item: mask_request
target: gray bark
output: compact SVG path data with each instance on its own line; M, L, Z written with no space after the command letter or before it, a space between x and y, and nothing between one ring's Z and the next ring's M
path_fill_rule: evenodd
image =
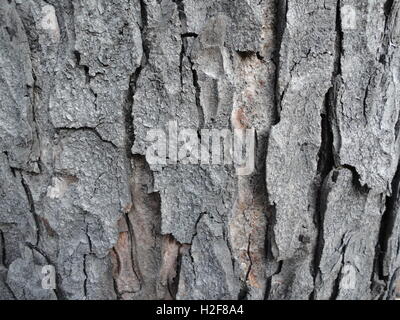
M400 267L400 134L400 0L156 0L0 0L0 299L394 299ZM210 129L256 129L256 168L251 176L237 176L233 166L174 165L152 166L146 158L147 131L157 128L168 130L168 121L177 121L179 128ZM56 289L50 290L42 288L42 266L53 265L56 271Z

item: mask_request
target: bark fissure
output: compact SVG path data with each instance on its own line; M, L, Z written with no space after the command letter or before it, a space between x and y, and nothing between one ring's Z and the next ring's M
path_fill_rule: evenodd
M193 79L193 85L195 89L195 97L199 118L199 129L204 128L205 123L205 119L204 110L201 104L200 95L201 97L201 88L199 84L197 71L194 67L194 64L189 57L188 57L191 67Z
M83 255L83 271L82 269L85 278L83 284L83 291L85 299L88 299L88 290L87 285L88 287L87 281L88 283L87 263L87 258L88 254L84 254L86 255Z
M367 101L369 94L369 90L373 77L374 76L370 76L368 83L365 90L363 101L363 114L366 124L368 123L367 112Z
M386 0L384 7L385 17L385 21L384 32L381 47L379 51L380 55L379 60L386 68L390 61L388 59L390 58L389 54L389 50L390 46L397 46L392 43L393 24L394 24L396 16L398 13L400 6L400 2L393 0Z
M140 75L142 69L142 65L136 69L135 73L130 76L129 83L129 87L126 94L125 109L124 107L125 121L126 143L126 152L128 159L132 157L132 148L134 144L135 138L133 123L133 112L132 112L134 100L133 99L137 84L137 81Z
M2 251L1 254L1 262L4 267L7 268L7 262L6 264L7 259L6 252L6 247L4 234L2 230L0 228L0 243Z
M399 164L396 173L391 184L391 195L386 197L385 206L385 210L382 216L379 233L377 249L377 255L378 271L379 279L382 280L387 284L389 274L388 274L385 266L386 262L386 256L388 248L388 242L393 235L393 231L398 214L398 209L396 205L399 200L400 192L400 162Z
M99 126L94 127L90 127L82 126L77 128L69 127L57 127L56 129L56 133L61 134L65 133L67 134L77 132L89 132L93 133L103 142L110 145L111 146L115 149L118 150L118 146L116 145L111 141L107 140L98 132L97 127Z
M337 0L336 17L336 45L335 52L336 56L335 63L335 69L334 71L335 75L341 79L342 75L342 57L344 53L343 44L343 40L344 34L342 29L341 8L341 0Z
M326 178L335 166L333 151L333 135L331 127L331 111L333 106L332 104L334 100L334 89L332 86L326 94L324 104L324 109L321 115L321 146L318 155L317 180L317 185L315 209L314 222L317 232L315 251L312 264L313 266L314 288L313 292L310 297L315 298L316 283L317 277L320 271L319 267L324 245L324 213L326 209L325 200L322 195Z
M40 219L36 212L35 208L35 204L33 198L30 188L28 184L21 173L21 182L27 198L29 204L29 208L35 223L35 228L36 228L35 232L36 236L36 246L38 246L40 241L41 231L42 231L40 225Z
M188 32L187 21L184 4L182 0L172 0L177 6L179 14L179 18L181 25L181 42L180 63L180 67L181 87L183 84L183 58L186 57L189 61L192 74L193 86L195 89L195 97L196 105L198 113L199 121L199 129L203 128L205 124L205 119L204 110L201 104L201 98L200 100L201 92L201 88L198 79L198 74L195 65L187 51L188 45L187 38L197 38L198 34L192 32Z
M276 48L274 52L272 61L273 61L276 67L275 74L275 101L276 106L275 117L275 124L278 124L280 121L280 116L282 108L281 103L284 95L284 91L280 93L279 79L280 67L280 58L282 43L283 38L286 27L287 14L288 10L288 0L275 0L275 6L277 13L276 32L275 30L276 42Z
M16 172L19 170L15 168L10 165L10 161L8 152L6 151L4 151L4 156L5 154L8 164L8 165L14 178L16 177Z
M128 234L130 239L130 244L131 244L130 248L131 254L130 254L132 266L132 270L135 276L139 283L139 292L142 288L142 278L140 275L139 271L136 270L137 262L134 260L137 255L135 251L135 236L133 227L131 222L128 216L126 215L125 214L125 218L128 230Z

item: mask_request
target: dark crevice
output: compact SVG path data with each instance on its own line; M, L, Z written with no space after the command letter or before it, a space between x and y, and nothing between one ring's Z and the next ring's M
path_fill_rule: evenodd
M2 230L0 230L0 243L2 251L1 252L1 262L3 266L7 268L8 267L6 263L6 250L5 239L4 234Z
M4 155L6 156L7 161L9 165L10 170L14 178L15 176L16 178L16 171L19 171L16 168L12 167L10 162L9 155L7 151L4 151Z
M176 264L176 272L175 276L170 283L170 281L167 282L168 287L168 291L173 300L176 300L177 293L178 293L180 277L182 262L182 255L180 251L181 246L182 246L179 242L175 240L180 246L178 253Z
M112 250L112 251L116 261L117 265L117 273L120 274L121 270L121 263L120 258L118 254L118 253L114 247ZM122 300L122 297L120 292L119 291L117 281L114 275L113 278L113 288L117 298L117 300Z
M400 133L400 112L399 110L398 116L397 123L396 121L395 128L395 141L397 141Z
M367 107L367 101L369 94L369 88L371 84L373 76L370 76L368 82L367 86L365 90L365 92L363 100L363 114L366 124L368 123L367 112L368 108Z
M135 141L134 120L133 112L134 96L136 92L141 73L149 60L150 49L148 41L146 36L148 25L148 17L146 4L144 0L140 0L140 5L141 19L142 23L140 29L141 29L142 43L142 48L143 54L142 59L140 65L136 68L135 72L130 75L128 89L126 95L124 109L124 118L125 126L126 140L125 144L126 154L128 158L133 158L132 150Z
M335 57L333 74L332 78L333 90L333 99L332 107L330 111L332 126L334 121L334 116L339 103L341 103L339 96L341 90L341 86L343 82L342 77L342 66L341 64L344 53L343 40L344 42L344 34L342 28L341 12L341 8L342 0L337 0L336 17L336 34L335 53ZM369 191L368 185L362 185L360 175L355 167L347 164L344 164L340 166L349 170L353 173L353 182L355 186L360 190L358 191L365 193ZM334 162L338 165L340 165L336 162L335 153L333 152Z
M400 287L398 286L398 282L400 278L400 268L397 268L393 273L391 278L388 284L388 292L387 296L388 300L393 299L397 299L397 301L400 297Z
M241 300L248 300L247 298L249 293L249 289L247 285L244 281L241 281L241 288L238 295L238 298L239 302Z
M272 281L274 276L278 275L282 272L284 261L279 261L278 264L276 272L267 279L266 292L264 298L264 300L267 300L271 298L272 288Z
M286 93L290 85L290 82L292 78L292 75L294 71L300 65L302 61L308 59L308 58L311 53L311 49L309 49L305 56L300 56L298 60L294 60L292 65L289 71L289 79L286 83L282 90L282 91L278 97L279 97L279 105L280 103L279 112L283 111L282 110L282 106L281 104L284 99Z
M385 23L385 35L387 35L389 30L388 30L390 18L391 18L394 7L394 0L386 0L385 4L384 5Z
M88 293L87 286L87 284L88 278L86 261L87 257L87 255L86 253L83 257L83 272L85 277L83 285L84 295L87 300Z
M331 117L334 100L334 89L332 86L326 94L324 104L324 109L321 115L321 145L318 154L317 177L316 185L317 185L315 208L314 222L317 232L317 238L312 265L313 265L314 290L312 294L313 299L315 297L316 283L319 272L319 267L324 245L324 216L326 209L326 200L323 196L324 187L324 182L331 171L334 169L335 165L333 150L333 134L331 124Z
M180 59L179 70L180 74L180 78L181 88L183 88L183 61L186 56L190 62L190 57L187 56L188 46L188 38L197 38L198 36L198 34L194 33L184 33L182 34L181 35L181 44ZM191 70L193 74L193 65L191 62Z
M34 137L36 141L34 139L34 141L31 148L31 153L36 143L40 146L41 142L40 141L39 131L39 127L36 116L36 106L38 102L37 100L38 98L42 93L42 89L38 86L37 81L38 83L37 78L35 74L35 72L32 68L32 77L34 81L32 90L31 95L32 96L31 101L31 105L32 121L34 125ZM38 156L38 158L34 160L37 164L39 169L39 173L43 172L42 171L41 161L40 156L40 152Z
M198 36L198 34L193 32L185 32L187 33L182 33L181 36L183 38L197 38Z
M195 262L192 253L192 247L194 240L198 233L198 229L197 231L198 225L203 217L203 216L207 214L208 213L204 212L200 214L196 222L194 227L194 231L192 236L191 241L189 245L189 251L188 249L189 256L191 260L192 267L194 276L196 279Z
M141 16L142 28L144 29L148 24L147 6L145 1L144 0L140 0L140 10Z
M361 177L356 168L355 167L350 165L344 164L345 165L341 165L341 167L346 169L352 172L353 181L352 181L354 186L355 186L358 191L364 194L367 194L370 190L369 186L366 184L362 184L361 181Z
M129 215L125 215L125 219L128 230L128 234L130 242L131 247L130 249L131 263L132 267L132 271L134 274L139 283L139 288L138 292L142 290L143 282L142 278L136 268L138 264L135 260L136 256L137 256L136 252L136 248L135 237L134 228L128 216Z
M393 7L394 0L387 0L384 5L384 12L386 17L389 17L392 9Z
M92 253L92 243L91 239L89 235L89 229L88 231L89 226L86 222L86 228L85 232L87 237L89 249L89 252Z
M195 223L194 230L191 240L190 245L189 243L190 247L192 245L194 240L198 233L198 225L203 217L203 216L207 215L207 212L204 212L200 213Z
M288 0L275 0L275 6L277 14L276 29L275 28L276 46L272 60L276 67L275 74L275 121L274 121L277 125L280 121L280 116L282 108L281 101L282 103L282 95L280 92L279 80L279 76L281 64L281 58L280 54L282 46L283 38L284 33L286 28L288 7Z
M181 41L180 61L179 66L180 80L181 90L183 90L183 62L184 58L186 55L186 46L187 42L186 39L182 38Z
M198 75L197 71L194 67L194 63L189 58L190 65L191 63L191 67L193 78L193 85L196 91L195 97L197 109L198 110L199 122L199 128L204 128L205 126L205 117L203 108L201 104L201 88L199 84Z
M81 55L79 51L75 50L74 49L73 53L75 57L75 58L78 68L80 68L84 71L86 79L86 84L90 84L90 80L92 77L91 75L90 77L89 71L90 71L88 66L86 65L81 64Z
M140 0L140 5L141 19L142 23L141 28L142 42L144 57L145 60L142 60L142 64L141 62L142 67L148 62L149 58L150 50L150 46L149 41L147 38L148 19L147 6L144 0Z
M335 52L336 54L335 59L334 74L341 77L342 73L342 69L341 60L344 53L344 49L343 44L344 34L342 29L341 12L341 0L337 0L336 17L336 42L335 47L336 45Z
M397 3L393 0L387 0L384 5L385 22L383 39L382 41L382 45L381 49L379 53L379 59L378 59L381 64L385 65L389 62L389 58L388 54L391 41L391 32L392 34L391 25L389 24L393 23L393 19L394 19L397 12L398 6L399 4Z
M246 274L245 281L246 279L246 283L248 281L249 277L253 264L253 263L251 255L251 250L250 252L251 246L251 234L249 237L247 251L247 255L249 259L250 264L249 265L248 270Z
M136 69L135 74L132 74L129 80L129 85L126 96L124 111L125 130L126 136L126 144L125 142L127 158L132 158L132 150L135 140L134 124L133 123L134 119L133 118L133 111L134 95L136 90L137 84L142 68L141 66Z
M74 54L77 65L80 66L81 64L81 55L79 51L75 50L74 49L73 54Z
M240 58L244 60L247 59L251 58L255 53L254 51L236 51L236 52L240 57Z
M21 172L21 182L25 192L28 202L30 209L30 211L33 217L35 223L36 231L36 246L38 246L40 241L40 237L41 231L39 217L36 212L35 207L35 206L31 191L22 174Z
M320 177L322 182L330 172L335 166L334 155L333 143L334 139L331 125L332 119L332 110L334 106L334 90L332 86L328 91L325 97L324 106L324 110L321 114L321 144L320 149L318 153L318 160L317 171Z
M75 50L73 52L75 57L78 68L84 71L85 79L85 81L87 88L93 96L94 98L94 106L96 111L98 108L97 101L98 95L93 89L90 83L91 83L91 79L92 79L96 76L90 75L90 71L89 66L82 64L81 63L81 55L79 51ZM104 65L102 66L108 67L108 65Z
M179 17L181 24L182 34L186 34L188 33L187 28L188 30L187 23L187 18L185 12L184 4L183 0L172 0L172 2L173 2L177 5Z
M259 60L261 61L265 61L265 59L261 54L259 51L241 51L237 50L236 52L242 60L245 60L253 57L254 56Z
M267 228L266 247L267 253L266 251L267 260L272 261L276 259L277 249L275 238L274 227L276 224L276 206L274 205L269 207L269 212L270 210L270 215L268 218Z
M326 201L324 193L324 183L329 174L335 167L334 136L332 127L334 124L334 116L338 101L338 96L340 89L339 81L341 83L342 71L341 61L343 53L343 34L341 16L341 0L337 0L336 11L336 30L335 53L335 58L334 62L331 82L332 86L325 95L324 105L324 109L321 114L321 145L318 154L318 159L316 183L317 188L316 195L314 222L317 232L317 238L312 265L312 270L314 282L314 288L310 298L315 299L316 297L317 283L320 272L319 268L324 246L324 217L326 209ZM358 178L359 182L359 176L355 168L351 168L354 177Z
M63 132L79 132L83 131L90 132L94 133L101 141L105 143L110 144L113 148L118 149L118 147L112 142L104 139L101 135L97 130L96 127L89 127L83 126L78 128L68 127L59 127L54 130L59 134Z
M10 38L10 41L11 43L16 36L17 32L15 29L11 28L8 26L6 26L5 29L7 32Z
M4 280L4 284L5 286L8 290L15 301L19 300L11 288L9 284L5 281Z
M261 55L262 54L258 51L254 54L256 54L257 59L263 62L265 62L265 57Z
M197 71L191 58L187 53L188 49L188 43L187 38L192 37L197 38L198 34L192 32L188 32L187 21L183 0L171 0L176 4L178 9L181 26L181 37L182 45L181 43L180 62L180 66L179 66L181 86L183 86L183 60L186 56L191 66L191 69L193 81L193 85L195 89L195 96L196 106L198 111L199 121L199 128L204 128L205 122L204 110L201 105L201 98L200 100L201 92L201 88L199 84L199 80Z
M388 250L389 242L392 236L398 214L398 202L400 198L400 162L396 172L391 185L392 191L391 195L386 197L386 201L385 210L382 216L379 234L379 238L376 255L377 257L377 268L378 275L380 280L388 281L388 275L385 270L386 254Z
M38 246L33 244L29 242L25 242L25 245L32 250L36 251L38 253L45 259L47 264L50 265L54 265L50 259L45 252L38 247Z
M87 238L88 244L89 253L83 255L83 272L85 276L85 278L83 286L84 290L84 294L87 300L88 293L87 286L88 279L87 268L87 257L92 254L92 243L91 239L89 235L89 225L86 221L86 217L85 219L85 225L86 223L85 233ZM84 212L85 216L86 216L87 212Z

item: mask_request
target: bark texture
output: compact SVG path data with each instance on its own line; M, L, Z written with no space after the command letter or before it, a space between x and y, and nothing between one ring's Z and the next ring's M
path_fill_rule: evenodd
M0 299L393 299L400 270L400 0L0 0ZM233 166L172 165L151 166L146 158L147 132L154 127L167 130L171 119L181 128L210 129L256 129L256 168L251 176L237 176ZM43 265L54 265L56 272L56 290L42 289Z

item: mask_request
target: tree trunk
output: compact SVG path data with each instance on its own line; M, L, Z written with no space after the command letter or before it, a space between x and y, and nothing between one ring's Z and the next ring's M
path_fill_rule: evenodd
M400 0L113 0L0 0L0 299L394 299L400 266L400 136ZM238 175L234 165L199 165L177 161L169 151L168 164L152 164L147 153L149 129L163 129L171 140L171 130L176 124L178 129L192 128L204 139L204 129L256 129L255 170L249 175ZM55 286L45 286L53 270L43 266L54 266Z

